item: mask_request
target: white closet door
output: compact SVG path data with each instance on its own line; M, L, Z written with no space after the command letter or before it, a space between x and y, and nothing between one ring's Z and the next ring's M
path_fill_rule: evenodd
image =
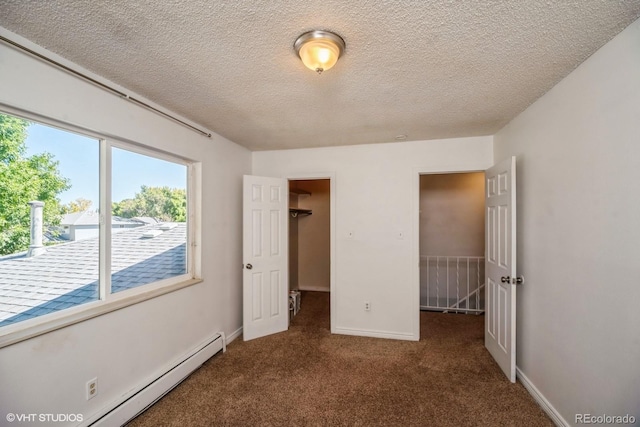
M245 175L243 189L243 340L249 340L287 330L289 321L288 310L288 185L287 179L251 176Z

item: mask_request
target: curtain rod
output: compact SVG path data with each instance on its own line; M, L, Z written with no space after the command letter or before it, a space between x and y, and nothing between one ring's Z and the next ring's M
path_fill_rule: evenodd
M152 106L125 93L71 68L31 49L5 37L0 34L0 40L29 54L55 66L65 71L90 83L114 94L120 97L128 100L140 106L156 113L211 139L211 133L202 130L159 109Z

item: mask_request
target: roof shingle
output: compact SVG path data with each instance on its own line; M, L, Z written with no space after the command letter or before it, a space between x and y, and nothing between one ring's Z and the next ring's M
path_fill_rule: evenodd
M47 247L46 253L33 257L17 256L13 255L0 258L0 327L88 302L97 300L99 296L98 280L99 276L99 237ZM186 223L178 223L176 227L165 231L153 238L142 238L146 231L159 229L160 224L138 227L112 235L112 292L118 292L186 273Z

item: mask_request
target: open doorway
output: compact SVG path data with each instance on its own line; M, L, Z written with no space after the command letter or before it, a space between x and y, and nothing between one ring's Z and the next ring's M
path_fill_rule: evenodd
M484 172L433 174L420 176L419 222L420 285L420 311L483 314L485 309L485 261L484 257L485 237L485 207Z
M289 279L290 301L290 322L291 326L312 316L315 324L330 330L331 252L331 179L310 179L308 180L289 180ZM306 316L297 317L303 311L307 311Z

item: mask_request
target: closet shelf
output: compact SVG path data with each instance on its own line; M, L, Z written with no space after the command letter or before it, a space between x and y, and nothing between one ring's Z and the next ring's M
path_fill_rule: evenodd
M312 214L312 210L307 209L289 208L289 211L292 217L296 217L299 215L310 215Z
M290 193L298 195L311 195L311 192L306 190L295 188L290 188L289 191Z

